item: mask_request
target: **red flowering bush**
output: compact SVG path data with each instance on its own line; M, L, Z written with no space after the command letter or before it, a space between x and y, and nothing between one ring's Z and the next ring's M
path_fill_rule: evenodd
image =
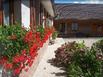
M21 69L25 69L25 71L28 71L28 66L31 66L34 60L37 55L37 52L39 48L43 46L43 45L49 37L52 32L53 31L49 30L47 32L47 30L43 28L39 30L35 33L34 34L31 30L27 31L24 27L23 29L21 26L16 25L14 26L1 26L0 29L0 66L1 64L4 68L5 69L9 71L11 71L12 70L15 76L16 75L21 74L19 73L23 70Z

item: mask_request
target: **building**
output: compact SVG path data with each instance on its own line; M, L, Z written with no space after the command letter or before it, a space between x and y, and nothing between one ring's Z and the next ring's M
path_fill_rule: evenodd
M55 27L59 32L60 33L59 36L72 37L87 37L92 36L90 37L99 36L103 36L103 5L101 4L56 4L55 6L55 10L57 15L55 19L54 24Z
M19 23L23 26L27 28L31 28L32 30L36 30L35 29L37 26L42 25L43 27L48 26L53 26L54 11L53 4L53 0L0 0L0 25L5 26L3 25L9 26L7 25L12 25L18 23ZM49 40L50 39L48 39L43 46L43 47L40 48L37 53L38 53L38 56L35 57L35 60L32 65L29 69L27 73L24 69L23 69L19 76L20 77L32 77L42 57L42 56L46 50L48 46ZM5 75L7 76L11 75L9 74L10 75ZM13 75L12 77L14 77ZM0 76L1 77L1 74Z
M32 29L36 27L38 25L52 25L53 23L54 12L53 3L55 1L51 0L0 0L0 25L11 25L17 23L21 23L23 27L24 26L28 28L30 28L30 24L32 28Z

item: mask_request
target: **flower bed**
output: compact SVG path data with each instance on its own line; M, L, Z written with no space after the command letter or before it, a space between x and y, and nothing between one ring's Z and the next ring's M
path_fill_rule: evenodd
M43 47L44 43L46 43L46 42L50 36L52 32L51 28L47 28L45 29L40 26L41 27L38 27L36 32L35 33L32 31L31 30L27 31L25 28L18 25L14 25L12 26L1 26L0 29L0 65L2 65L3 69L7 70L5 71L14 72L12 73L14 77L15 76L19 75L22 71L23 70L28 71L29 67L31 67L33 63L34 62L36 57L38 54L38 50Z
M20 77L32 77L38 65L41 60L43 55L47 49L49 41L48 39L45 44L44 44L42 48L39 49L37 53L38 53L38 54L33 63L31 67L29 67L29 69L26 73L25 69L23 69L19 76Z
M72 42L67 43L63 45L55 51L56 54L54 60L53 58L54 65L58 66L59 67L64 67L66 72L67 77L102 77L103 75L103 54L102 50L103 42L102 42L103 40L102 40L100 41L99 41L93 44L91 48L85 46L84 42L80 43Z

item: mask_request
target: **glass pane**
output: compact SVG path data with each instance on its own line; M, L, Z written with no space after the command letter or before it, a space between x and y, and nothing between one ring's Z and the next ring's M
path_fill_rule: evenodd
M9 2L6 0L4 0L3 5L4 14L4 18L2 19L4 19L4 23L5 25L9 25Z

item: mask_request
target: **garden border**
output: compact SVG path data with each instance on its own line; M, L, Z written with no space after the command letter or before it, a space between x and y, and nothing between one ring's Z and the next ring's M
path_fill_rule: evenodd
M36 69L40 62L44 54L48 47L49 42L49 38L46 42L46 44L45 42L42 48L41 48L37 51L38 55L37 56L34 60L34 61L31 67L30 66L27 72L23 69L19 76L20 77L33 77L33 75L36 70Z

